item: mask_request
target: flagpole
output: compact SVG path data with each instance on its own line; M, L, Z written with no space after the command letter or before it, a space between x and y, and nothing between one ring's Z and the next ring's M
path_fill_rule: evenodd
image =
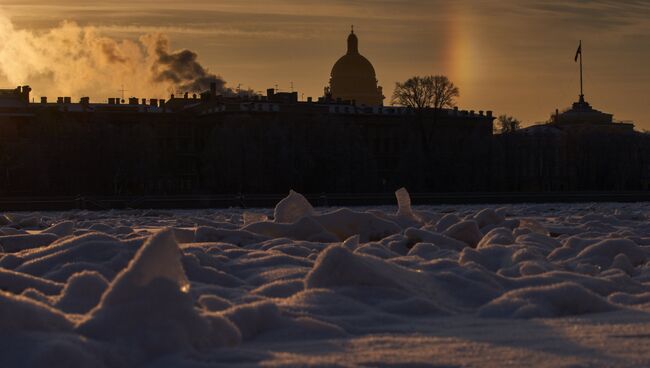
M580 100L581 102L584 101L583 86L583 72L582 57L581 40L579 45L580 51L580 95Z

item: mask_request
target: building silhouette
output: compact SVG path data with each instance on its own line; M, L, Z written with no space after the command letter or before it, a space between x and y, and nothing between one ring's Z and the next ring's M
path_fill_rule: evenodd
M584 99L584 95L580 94L578 102L574 102L571 108L565 110L561 113L557 110L550 120L551 124L555 124L567 128L585 125L592 128L609 129L633 130L635 126L631 123L614 123L613 118L613 114L606 113L595 109Z
M370 61L359 53L359 40L353 28L347 40L347 53L338 60L334 65L331 72L330 84L326 91L326 95L330 94L332 99L336 99L352 101L355 105L378 106L383 105L384 98L383 94L382 87L378 86L375 70Z
M493 135L493 111L452 109L416 109L400 106L383 106L383 98L372 64L358 52L358 37L352 32L348 38L348 52L332 69L330 90L322 98L300 101L298 92L279 92L268 88L266 95L220 95L215 82L202 94L184 94L167 99L109 98L104 102L93 102L87 96L73 102L71 97L59 97L50 101L43 96L38 103L30 103L30 86L0 90L0 197L43 196L121 196L285 193L289 188L306 193L356 193L391 192L404 185L414 192L519 192L629 190L650 190L650 135L634 131L633 125L615 122L612 115L595 110L582 97L562 114L558 110L549 122L503 134Z

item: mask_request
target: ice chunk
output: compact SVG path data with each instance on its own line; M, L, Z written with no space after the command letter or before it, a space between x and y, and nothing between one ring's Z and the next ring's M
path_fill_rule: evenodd
M305 285L306 289L315 288L323 288L349 286L371 286L409 291L415 295L433 299L437 296L436 287L425 275L402 267L375 257L352 252L347 248L341 245L331 245L319 256L314 266L305 279Z
M198 303L207 310L213 312L217 311L221 311L232 307L232 303L225 299L215 295L209 294L204 294L199 297Z
M58 235L44 233L42 234L26 234L14 235L0 236L0 245L4 250L4 251L9 253L16 252L27 249L31 249L46 246L58 239Z
M153 236L140 248L131 262L115 279L102 297L100 304L91 312L88 319L79 325L78 330L83 334L96 339L133 345L154 356L165 353L216 347L237 344L240 340L240 333L228 320L216 315L202 315L194 307L194 303L189 293L189 284L180 261L181 253L170 230L163 230Z
M295 240L301 240L317 242L334 242L339 241L337 237L330 233L314 219L310 217L303 217L292 223L260 222L256 222L242 228L242 231L246 231L274 238L287 238Z
M266 301L262 301L243 305L235 306L223 312L223 315L235 324L241 333L243 340L248 340L260 333L270 329L277 328L287 323L282 316L279 309L274 303Z
M398 207L397 216L403 217L411 219L417 219L413 212L411 206L411 200L410 196L408 192L405 188L401 188L395 192L395 195L398 203Z
M303 290L304 288L304 282L300 278L295 280L278 280L264 285L256 289L251 292L253 294L260 295L273 298L286 298L291 296Z
M505 221L505 218L494 210L489 208L485 208L472 217L477 223L480 229L488 225L498 225Z
M196 229L195 238L195 242L221 242L228 243L240 246L244 246L259 243L270 239L269 237L242 230L236 230L220 229L204 226L202 226Z
M354 235L345 240L342 245L351 250L352 251L359 247L360 238L359 235Z
M451 226L446 230L445 229L444 235L456 239L465 243L471 247L476 247L478 243L479 243L483 236L478 227L476 221L470 220L466 220L457 223Z
M63 221L44 230L40 233L45 233L57 235L58 237L62 237L67 236L72 234L74 230L74 222L70 221Z
M72 323L61 312L46 305L23 296L18 296L0 290L0 329L4 333L12 333L28 331L70 331L72 328Z
M436 227L436 232L442 233L443 232L453 225L461 221L459 217L456 215L452 213L451 213L444 216L437 222Z
M374 240L378 240L390 235L399 233L401 229L398 225L393 222L378 217L369 213L359 212L344 208L338 210L320 215L313 216L314 219L329 232L337 236L339 241L343 241L353 235L359 235L362 243Z
M413 228L409 228L403 233L408 239L411 245L422 242L427 243L431 243L443 249L461 250L468 245L463 242L442 234L432 232L425 230Z
M60 296L55 302L54 306L67 313L86 313L98 304L102 295L108 286L108 281L99 273L92 271L85 271L73 275L68 281Z
M3 290L18 294L29 288L35 289L45 294L51 295L58 294L63 288L62 284L45 279L18 272L2 269L0 269L0 289Z
M280 223L293 223L303 217L313 215L315 212L312 206L305 197L301 194L291 190L288 196L281 200L276 206L274 212L274 221Z
M501 245L508 245L513 244L515 240L513 236L512 231L506 228L496 228L489 231L480 241L477 246L479 249L486 246L498 244Z
M531 232L532 232L548 236L550 235L547 229L540 223L537 220L528 218L526 219L520 219L519 222L519 228L522 229L527 229Z
M439 247L431 243L418 243L411 248L408 254L410 256L418 256L424 259L429 260L433 259L435 254L441 249Z
M521 318L554 317L613 311L616 307L598 295L576 283L570 282L565 282L546 286L525 288L508 292L479 309L479 315L483 317L508 317Z
M244 226L259 222L268 221L268 217L265 215L261 213L253 212L244 212L243 217Z
M589 246L580 252L576 258L580 259L583 262L588 261L590 263L603 267L609 267L612 263L617 254L623 254L627 257L632 265L638 265L644 263L646 260L646 254L637 244L630 240L626 239L606 239Z

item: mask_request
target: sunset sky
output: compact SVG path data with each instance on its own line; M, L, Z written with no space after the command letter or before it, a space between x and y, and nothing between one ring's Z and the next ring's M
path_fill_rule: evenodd
M137 54L144 35L161 33L169 37L172 50L185 48L195 51L201 64L225 79L231 87L240 85L259 91L278 85L281 90L290 90L290 81L305 96L321 96L333 63L345 53L346 39L352 23L360 40L360 52L373 63L386 96L390 97L395 83L413 75L444 74L459 86L461 94L458 104L462 109L491 110L516 116L527 125L547 119L553 110L568 107L579 95L578 66L573 60L579 39L583 42L586 99L597 109L612 113L620 120L633 120L639 129L650 129L650 2L645 0L595 1L498 0L452 1L422 0L262 0L176 1L114 0L96 5L84 0L36 0L2 0L0 7L0 82L5 89L18 84L32 84L35 97L70 94L75 98L88 93L94 100L103 100L110 94L117 96L121 85L142 97L162 97L170 91L146 88L136 72L127 74L98 62L89 70L79 63L70 62L46 47L56 42L72 47L76 37L45 37L54 29L73 32L90 29L104 43L111 38L119 48L117 52L145 62L147 55ZM127 67L137 70L139 60ZM79 78L79 83L61 81Z

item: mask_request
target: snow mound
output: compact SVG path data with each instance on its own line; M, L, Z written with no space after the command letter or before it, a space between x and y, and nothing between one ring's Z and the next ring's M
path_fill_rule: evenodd
M630 240L626 239L605 239L582 250L576 257L583 262L587 261L590 263L603 267L609 267L612 263L618 254L624 254L633 265L638 265L644 263L646 260L646 254L637 244Z
M0 291L0 328L3 333L14 333L26 331L59 332L66 332L72 330L72 323L59 311L44 304L23 296L16 295L2 291Z
M508 292L479 309L478 314L483 317L489 317L506 318L510 317L521 318L555 317L614 311L618 308L600 296L576 283L570 282L565 282L553 285L520 289Z
M343 241L354 235L359 235L361 242L365 242L382 239L387 236L401 232L401 228L395 222L380 218L370 213L358 212L345 208L319 215L313 216L313 219L329 232L335 235L339 241Z
M489 225L498 225L505 221L505 218L494 210L490 208L485 208L473 216L473 219L477 222L479 229Z
M270 239L269 237L242 230L219 229L206 226L197 227L194 242L222 242L240 246L244 246L259 243Z
M507 245L514 244L515 240L512 234L512 231L506 228L499 227L501 228L495 228L486 233L480 241L477 246L478 249L491 245Z
M18 294L27 289L34 289L49 295L58 294L64 286L62 284L46 279L37 277L30 275L0 268L0 289L6 291Z
M0 244L5 252L9 253L18 252L26 249L30 249L42 247L49 245L59 238L54 234L42 233L44 234L24 234L0 236Z
M229 319L237 327L241 334L243 340L249 340L262 332L280 327L286 322L281 315L279 308L273 303L268 301L262 301L233 307L223 312L223 316Z
M291 190L288 196L281 200L276 206L274 212L274 221L280 223L293 223L305 216L312 216L315 212L313 207L303 195L292 190Z
M241 230L274 238L287 238L295 240L301 240L319 242L337 242L338 238L323 228L317 221L310 217L303 217L292 223L262 222L257 222L246 226Z
M98 304L102 295L108 286L108 281L100 274L94 271L84 271L73 275L68 281L61 294L53 306L67 313L85 313L89 311Z
M181 254L171 230L164 230L154 235L140 248L131 262L113 281L107 291L103 294L100 304L92 310L88 318L78 326L78 331L84 335L100 340L109 341L138 347L151 356L178 351L186 351L237 344L240 339L239 331L228 321L218 316L203 316L194 307L194 302L189 293L189 283L184 273L180 260Z
M476 221L472 220L467 220L456 223L452 225L446 230L445 229L444 235L463 242L472 247L476 247L479 242L482 239L483 235L480 231Z
M408 239L410 244L416 244L421 242L433 244L443 249L461 250L468 245L463 242L442 234L436 233L421 229L413 228L412 227L405 230L404 234Z
M372 287L396 289L414 296L418 296L426 299L435 300L440 296L435 285L427 275L397 265L372 256L351 252L347 247L336 244L330 246L320 254L313 268L305 278L305 289L346 287L350 286L361 287Z
M63 237L65 236L72 235L75 226L74 222L70 221L63 221L44 230L41 233L53 234L59 237Z

